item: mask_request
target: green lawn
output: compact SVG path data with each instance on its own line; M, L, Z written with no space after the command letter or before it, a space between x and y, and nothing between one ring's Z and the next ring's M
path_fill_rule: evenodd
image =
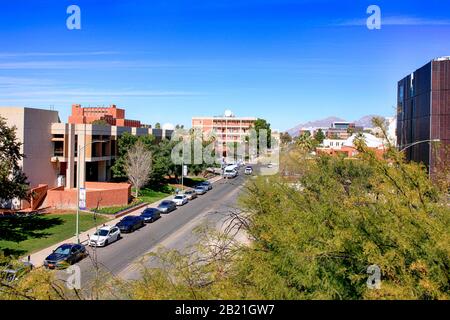
M127 205L122 206L106 207L97 209L93 209L90 211L96 212L101 214L105 214L112 215L120 212L138 205L144 202L146 202L139 199L138 199Z
M62 241L75 235L76 214L72 213L65 214L54 214L17 218L0 218L0 251L4 251L5 255L10 255L21 256L35 252ZM86 231L96 225L92 214L86 213L80 213L80 232ZM104 224L109 219L97 215L97 224Z
M139 193L139 197L129 204L124 206L106 207L105 208L93 209L91 210L103 214L107 214L112 215L133 207L138 205L142 203L152 203L160 200L170 195L170 188L166 187L163 191L157 191L147 188L141 189ZM136 190L132 189L132 194L134 194Z
M144 201L142 202L152 203L160 200L171 195L171 194L168 189L167 191L169 192L164 192L152 190L152 189L145 188L140 190L138 199Z

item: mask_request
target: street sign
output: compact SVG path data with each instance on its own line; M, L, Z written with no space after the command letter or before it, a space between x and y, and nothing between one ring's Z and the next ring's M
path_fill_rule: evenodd
M187 165L184 165L183 168L183 176L187 176L188 174L188 169Z
M86 208L86 189L84 188L80 188L79 191L79 207L81 210L85 210Z

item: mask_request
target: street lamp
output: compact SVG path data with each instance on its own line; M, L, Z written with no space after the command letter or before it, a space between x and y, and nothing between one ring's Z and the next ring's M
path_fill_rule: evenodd
M442 140L438 139L433 139L429 140L424 140L415 142L408 145L405 146L407 147L404 147L399 151L402 152L409 148L422 143L433 142L439 142Z
M81 150L85 151L85 148L90 145L96 143L105 143L109 141L111 141L111 139L106 141L102 140L95 140L88 143L81 147L79 145L78 149L77 158L78 158L77 165L77 203L76 224L76 233L77 241L78 245L80 243L79 232L79 227L80 199L80 172L81 174L80 165ZM83 162L85 162L85 154L83 154Z

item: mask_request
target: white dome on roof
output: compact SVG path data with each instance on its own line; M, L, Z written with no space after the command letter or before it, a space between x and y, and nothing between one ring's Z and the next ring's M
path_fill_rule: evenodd
M384 146L383 141L383 140L371 134L367 133L362 133L363 136L366 143L368 147L373 148L379 148ZM359 135L355 134L354 134L348 138L344 143L343 145L349 147L354 147L354 139Z
M175 128L175 126L171 123L165 123L164 125L163 123L162 129L167 130L174 130Z
M233 117L233 112L231 110L227 109L226 111L225 109L224 116L227 117Z

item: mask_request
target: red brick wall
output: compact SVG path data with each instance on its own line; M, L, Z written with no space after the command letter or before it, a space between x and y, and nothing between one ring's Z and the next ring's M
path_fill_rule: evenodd
M126 183L108 183L86 182L86 190L87 188L86 196L87 208L91 209L94 208L101 207L122 206L128 204L131 197L131 185ZM77 189L68 189L56 188L48 191L45 203L46 206L57 208L76 208L77 204Z
M114 104L110 107L104 108L101 107L97 108L84 108L80 105L72 105L72 113L69 117L69 123L76 124L90 124L97 120L104 120L111 125L123 126L132 127L140 127L141 125L140 121L136 120L131 120L125 119L125 109L118 109Z

